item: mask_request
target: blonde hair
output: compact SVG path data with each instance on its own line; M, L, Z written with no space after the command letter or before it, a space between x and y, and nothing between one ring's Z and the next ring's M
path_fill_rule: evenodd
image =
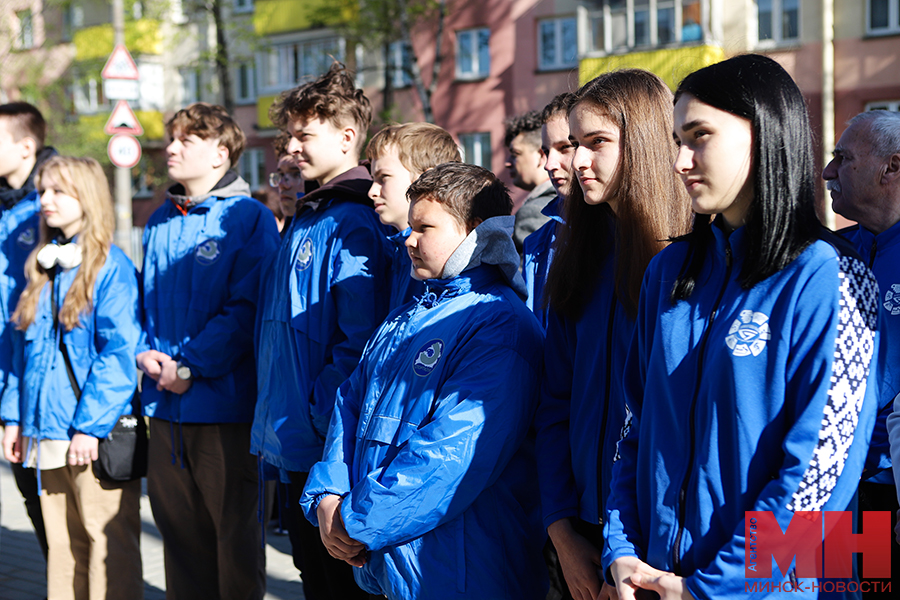
M59 310L59 322L69 331L80 324L80 316L91 312L93 308L93 289L98 273L105 263L112 244L114 228L114 216L111 196L107 179L98 162L91 158L57 157L50 159L40 167L35 182L38 192L43 193L43 179L49 175L58 183L60 191L79 200L84 214L82 227L78 235L78 245L82 251L82 262ZM49 280L48 272L37 262L37 253L58 235L59 231L48 226L45 219L41 218L39 243L26 260L25 271L28 283L20 298L12 319L19 330L26 330L34 321L41 291Z
M366 151L367 159L374 160L381 158L391 147L396 148L401 164L416 178L426 171L446 162L462 162L459 148L449 133L440 127L429 123L416 122L403 124L392 124L385 127L375 134L369 142Z

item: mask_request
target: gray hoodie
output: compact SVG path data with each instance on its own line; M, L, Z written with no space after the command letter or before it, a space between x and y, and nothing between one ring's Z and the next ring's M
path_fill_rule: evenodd
M443 270L441 279L449 279L457 276L463 272L483 264L490 264L498 266L509 284L523 300L528 297L524 281L519 271L519 258L512 237L515 220L515 216L501 216L487 219L470 232L448 259Z

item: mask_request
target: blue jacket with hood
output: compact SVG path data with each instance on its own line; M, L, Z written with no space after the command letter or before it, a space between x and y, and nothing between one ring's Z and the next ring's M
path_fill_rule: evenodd
M547 588L541 550L544 540L534 486L535 470L533 446L527 435L536 402L541 366L542 335L539 324L523 303L524 287L517 272L518 258L511 237L513 217L486 219L449 258L441 279L427 281L424 297L387 320L370 340L359 366L339 391L323 458L311 471L300 505L315 525L318 503L326 493L343 496L341 512L348 534L368 548L366 565L353 571L357 582L364 590L396 599L477 598L487 600L544 598Z
M408 226L404 231L396 233L388 237L391 254L391 287L389 307L389 313L424 293L425 288L424 283L412 277L411 272L411 261L405 243L412 231Z
M293 220L264 283L257 328L258 400L251 435L251 452L262 455L266 462L287 471L306 472L320 459L337 389L355 368L367 340L386 315L388 301L386 232L366 195L372 179L364 167L354 167L308 195Z
M523 245L523 254L524 258L522 274L524 279L528 296L525 304L535 313L542 325L546 330L548 319L548 309L544 307L543 293L551 262L554 254L558 227L564 223L561 213L563 199L558 195L541 210L542 214L550 220L525 238Z
M0 178L0 250L0 344L12 344L11 340L2 341L4 337L13 333L8 324L18 302L19 297L27 283L24 271L24 266L27 258L38 242L40 214L40 197L36 190L34 181L38 170L45 161L58 154L53 147L44 147L36 156L36 162L28 178L21 188L13 189L5 185L5 179ZM11 366L11 355L3 353L0 357L0 394L2 394Z
M686 587L697 600L746 597L745 582L783 584L787 579L773 564L772 579L745 579L745 552L750 552L745 534L745 511L771 511L784 531L796 511L845 510L857 489L875 419L879 382L877 284L865 265L845 243L826 231L785 268L747 290L738 279L747 250L742 227L728 236L714 225L694 294L672 305L669 294L685 262L688 243L675 243L655 257L645 275L637 322L625 373L626 400L633 415L627 435L620 442L609 501L603 567L622 557L635 556L657 568L685 577ZM816 597L811 580L800 579L790 597Z
M140 334L138 315L138 283L134 266L121 250L113 245L105 263L98 273L93 292L93 311L81 316L81 324L70 331L58 328L70 358L75 379L82 393L78 401L68 377L51 306L50 285L45 285L40 296L35 319L22 336L15 336L14 349L4 345L2 352L13 354L13 366L2 404L2 418L8 424L19 424L22 435L40 439L67 440L78 432L104 439L113 428L120 415L130 412L130 405L137 383L137 374L134 362L135 350ZM60 307L79 269L55 269L54 286L58 291Z
M170 189L168 201L153 213L144 231L143 292L143 338L137 352L154 349L181 361L192 370L193 383L185 394L157 390L155 385L143 385L142 396L145 415L179 423L251 423L256 397L256 379L252 348L254 323L259 292L260 264L277 249L280 240L273 215L265 206L249 197L249 185L230 170L206 196L187 198L180 184Z
M634 327L634 320L617 300L615 292L615 225L614 216L607 219L605 231L597 232L599 245L604 246L605 258L589 301L585 305L582 316L576 320L562 316L551 308L548 312L541 399L535 420L537 434L538 468L543 516L545 527L562 518L576 517L595 525L602 522L603 509L608 495L616 447L626 415L621 378Z
M900 391L900 222L878 235L858 225L840 232L853 246L872 271L879 283L881 297L879 303L881 315L881 349L885 358L878 414L868 457L864 479L871 482L890 485L894 483L887 427L887 422L893 410L893 401Z

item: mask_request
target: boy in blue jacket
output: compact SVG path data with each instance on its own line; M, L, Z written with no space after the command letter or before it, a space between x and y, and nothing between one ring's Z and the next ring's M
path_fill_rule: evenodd
M543 598L548 588L540 551L545 539L540 522L533 445L527 434L537 401L541 368L542 332L534 315L524 306L524 285L518 272L518 256L512 238L511 200L505 187L492 173L473 165L447 162L428 171L409 187L411 235L406 243L416 278L425 281L425 295L384 322L369 342L358 367L338 392L323 457L312 469L301 502L308 519L317 524L329 553L355 566L355 578L364 590L393 599L460 598Z
M366 195L372 181L366 168L357 164L371 118L371 104L342 65L336 62L324 76L284 93L272 111L273 122L292 135L288 145L305 182L315 181L319 187L303 197L263 284L257 328L258 400L253 423L251 451L289 475L288 525L295 565L301 572L307 599L367 597L356 585L349 566L328 556L318 532L299 512L299 497L311 467L320 459L337 389L355 368L367 340L386 315L389 294L385 230Z
M146 375L142 388L143 413L151 418L148 477L148 491L154 516L164 542L167 594L172 598L261 599L265 592L265 566L257 520L257 466L249 450L250 428L256 397L256 376L252 349L253 331L259 287L259 264L277 248L279 237L273 215L265 206L251 198L248 184L230 169L240 156L245 142L244 134L222 107L197 102L178 112L166 125L171 141L166 150L170 177L178 183L168 191L168 201L152 215L143 233L143 335L136 362Z

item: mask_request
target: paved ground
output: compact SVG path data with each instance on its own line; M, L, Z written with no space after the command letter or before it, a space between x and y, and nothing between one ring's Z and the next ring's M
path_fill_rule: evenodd
M46 587L45 564L8 463L0 455L0 600L40 600L45 597ZM268 586L266 600L303 600L302 586L298 574L291 561L289 541L286 536L274 535L270 528L267 532L267 564ZM141 541L145 587L145 600L165 600L165 580L161 539L152 518L148 499L145 493L141 499L142 536Z

